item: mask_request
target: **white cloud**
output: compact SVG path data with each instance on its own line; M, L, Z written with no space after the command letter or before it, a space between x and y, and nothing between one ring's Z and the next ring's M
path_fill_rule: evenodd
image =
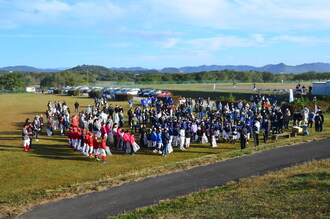
M159 0L154 0L154 4L162 4L160 14L167 14L168 18L172 18L179 22L193 24L201 26L210 27L221 29L236 29L269 31L298 30L307 28L318 29L330 29L330 1L326 0L241 0L183 0L179 1L175 0L169 0L165 1Z
M166 48L172 48L176 46L181 40L182 39L171 38L169 39L165 42L165 43L163 47Z
M253 38L246 38L235 36L229 36L221 35L209 38L205 38L193 39L182 42L190 47L201 49L205 49L207 50L214 51L227 48L240 47L245 47L256 46L257 44L257 40Z
M263 43L265 41L264 36L263 34L252 34L250 35L252 39L253 39L257 42L259 43Z
M7 29L21 26L42 25L66 27L68 26L73 27L77 26L84 27L84 26L93 27L92 25L99 24L103 25L110 22L114 22L114 19L121 15L124 11L123 9L111 3L111 1L106 0L96 1L87 1L71 4L67 3L63 0L14 0L10 1L8 0L0 7L0 11L2 15L0 18L0 23L9 24L0 26L0 29Z
M271 43L274 43L287 42L300 44L305 45L312 45L319 44L330 43L330 38L321 38L306 36L301 36L283 35L278 35L280 36L275 36L269 39L270 44Z
M26 26L43 24L48 25L55 25L69 27L85 27L109 29L117 29L114 27L124 27L130 29L135 25L135 29L147 27L151 29L163 30L165 25L177 27L181 25L187 25L191 27L209 27L217 29L227 29L257 31L262 33L267 32L279 32L285 30L293 31L296 30L330 30L330 1L326 0L208 0L141 0L129 1L101 0L97 1L91 0L74 1L58 0L0 0L0 29L13 28L24 25Z
M99 36L93 35L73 35L55 34L0 34L0 37L3 38L99 38Z

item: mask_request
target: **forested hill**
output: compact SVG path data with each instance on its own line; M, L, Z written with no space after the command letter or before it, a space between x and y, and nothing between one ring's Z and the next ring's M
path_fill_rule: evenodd
M258 67L247 65L213 65L191 66L182 67L178 68L174 67L166 67L162 69L150 69L139 67L122 67L118 68L114 67L108 68L103 66L95 65L80 65L71 69L67 68L41 69L28 66L12 66L0 68L0 72L3 71L7 72L11 71L30 72L55 72L65 70L67 69L75 71L92 71L105 72L109 71L122 72L129 72L137 74L152 73L190 73L212 71L232 70L235 71L255 71L277 73L302 73L314 71L315 72L330 72L330 63L312 63L297 65L287 65L283 63L277 64L271 64L260 67Z

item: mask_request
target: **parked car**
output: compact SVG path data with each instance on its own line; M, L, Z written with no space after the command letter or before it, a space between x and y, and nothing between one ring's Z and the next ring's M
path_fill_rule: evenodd
M161 93L156 96L159 97L164 97L168 95L169 95L173 94L169 91L162 91Z
M140 90L139 88L133 88L129 89L126 93L132 95L137 95Z
M155 89L149 89L151 90L147 90L141 95L144 97L149 97L155 95Z
M53 94L55 89L57 88L53 87L49 87L48 89L48 93L51 94Z

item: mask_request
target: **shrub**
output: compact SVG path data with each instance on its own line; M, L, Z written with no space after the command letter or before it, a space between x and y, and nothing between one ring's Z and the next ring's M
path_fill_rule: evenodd
M89 92L89 97L93 98L97 97L98 99L102 93L101 91L97 90L93 90Z
M62 94L63 92L63 90L59 89L55 89L53 92L53 94Z
M227 101L232 102L236 101L235 100L235 98L232 94L231 92L230 95L227 97Z
M80 90L68 90L67 95L70 96L79 96L80 94Z
M133 100L133 95L127 94L116 94L115 97L116 100L119 101L124 101Z

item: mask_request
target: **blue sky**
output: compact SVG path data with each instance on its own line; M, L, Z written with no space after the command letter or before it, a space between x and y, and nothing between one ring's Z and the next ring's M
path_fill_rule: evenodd
M102 65L108 67L126 67L139 66L149 68L154 68L208 65L232 65L244 64L258 66L262 66L266 64L276 64L281 62L292 65L315 62L330 62L330 1L326 0L79 0L0 0L0 67L18 65L27 65L41 68L72 67L83 64Z

